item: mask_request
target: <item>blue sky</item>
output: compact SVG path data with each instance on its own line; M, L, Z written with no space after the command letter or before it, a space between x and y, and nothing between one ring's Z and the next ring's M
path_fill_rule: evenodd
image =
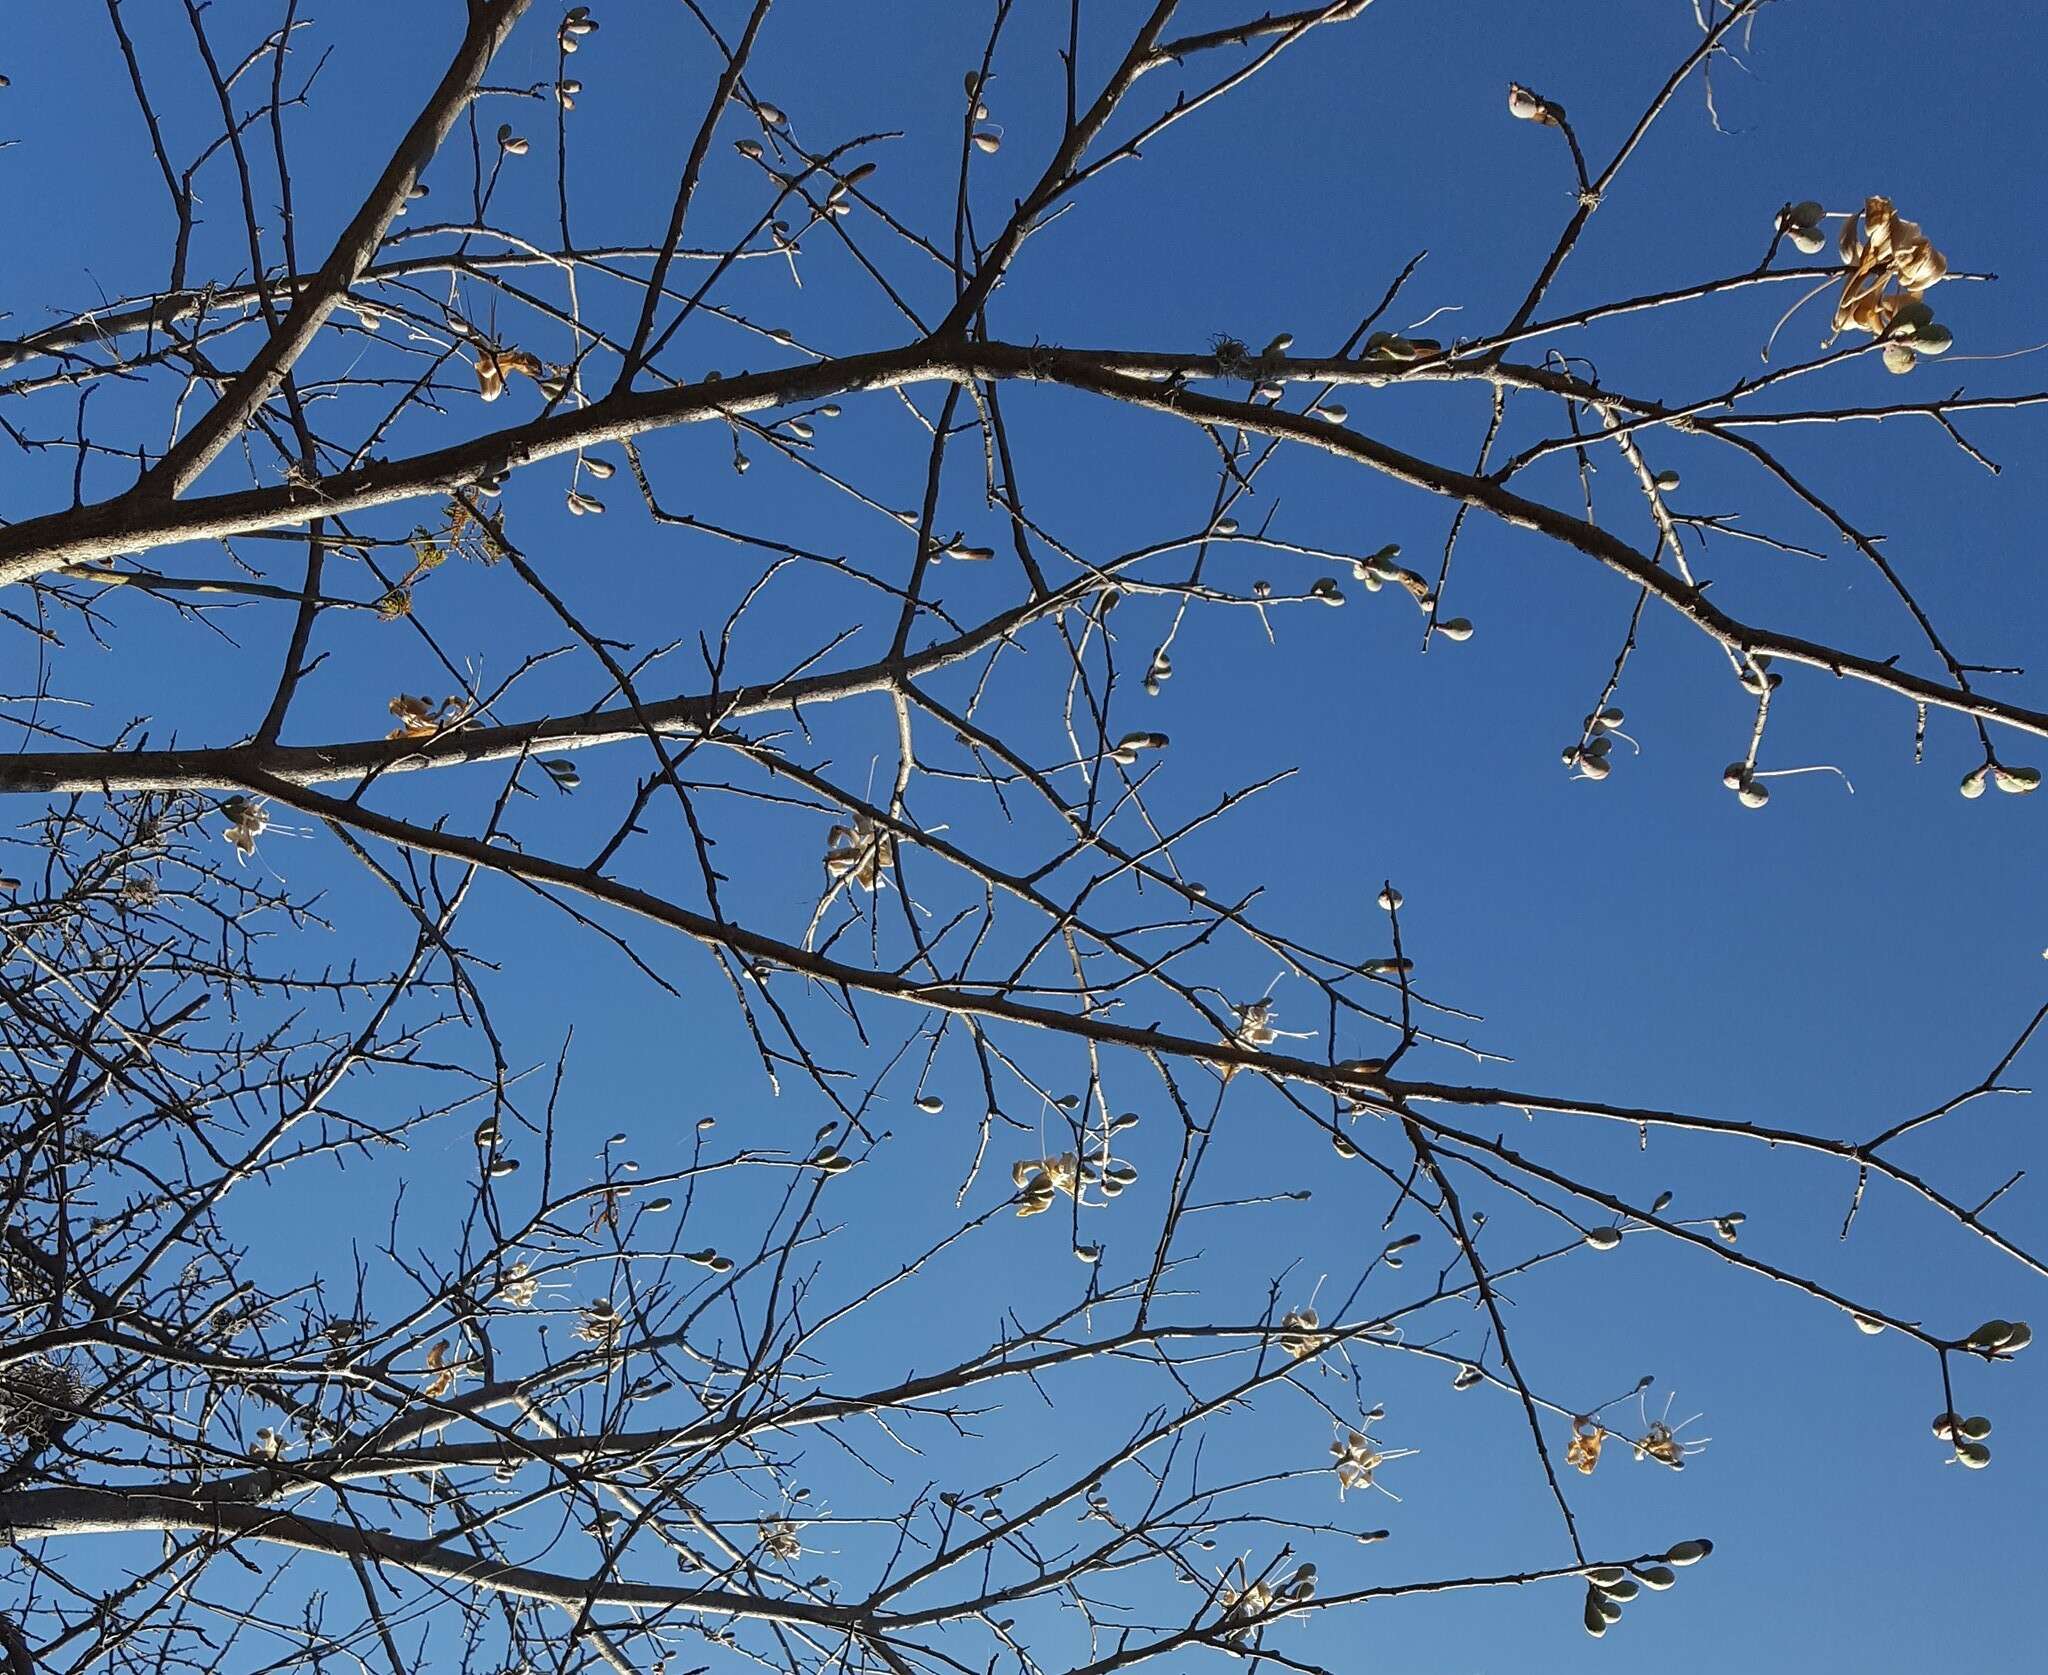
M1418 617L1387 593L1328 611L1217 612L1185 630L1161 698L1120 697L1125 724L1172 735L1156 806L1182 818L1273 766L1301 772L1188 852L1211 886L1263 884L1269 924L1350 947L1385 936L1372 894L1389 877L1405 892L1404 936L1429 992L1484 1016L1473 1037L1516 1061L1487 1080L1857 1136L1975 1081L2041 1000L2048 926L2039 798L1959 799L1970 729L1936 716L1917 767L1908 705L1803 672L1788 677L1765 750L1769 765L1840 768L1778 781L1766 811L1741 810L1718 776L1747 743L1751 708L1710 645L1654 606L1619 698L1639 745L1604 785L1570 781L1558 762L1611 664L1633 600L1587 560L1477 520L1464 535L1448 601L1479 633L1418 655ZM1993 1470L1947 1469L1926 1428L1941 1399L1929 1357L1644 1238L1557 1266L1516 1289L1525 1370L1545 1391L1590 1403L1650 1372L1716 1440L1682 1477L1615 1459L1573 1491L1591 1545L1615 1552L1712 1534L1717 1555L1594 1647L1566 1590L1421 1600L1303 1634L1302 1651L1399 1670L1725 1669L2032 1667L2024 1599L2041 1533L2043 1366L1967 1370L1963 1408L1997 1420ZM1694 34L1687 0L1380 1L1107 176L1026 251L991 312L1007 340L1181 350L1292 331L1300 353L1332 349L1410 257L1429 251L1389 323L1474 335L1507 318L1571 202L1562 143L1504 110L1511 77L1564 104L1597 167ZM2048 231L2035 207L2048 128L2036 86L2048 28L2031 8L1780 0L1716 77L1717 133L1695 88L1679 97L1599 213L1544 312L1730 272L1761 256L1781 202L1891 196L1961 268L2002 277L1935 293L1957 351L1899 381L1866 359L1796 390L1788 406L2040 388L2043 359L1969 360L2042 343ZM702 954L662 941L649 954L687 998L665 1002L605 950L507 889L472 934L496 958L499 1022L535 1063L576 1030L566 1119L580 1155L623 1127L650 1171L672 1160L702 1113L748 1143L802 1144L825 1113L801 1087L772 1101ZM7 329L161 283L167 217L98 7L31 9L10 30L0 128ZM2026 662L2040 643L2041 418L2020 411L1966 422L1997 477L1909 420L1784 437L1785 460L1873 531L1970 662ZM1851 1182L1798 1160L1501 1116L1510 1141L1646 1197L1668 1183L1695 1214L1744 1209L1746 1245L1942 1328L2035 1314L2039 1285L1880 1194L1845 1249L1835 1238ZM920 227L948 227L960 73L980 52L985 6L788 4L775 12L750 81L814 143L887 128L876 194ZM1398 1539L1324 1564L1325 1586L1564 1556L1518 1413L1494 1394L1451 1399L1440 1371L1393 1357L1367 1374L1393 1442L1423 1449L1389 1475L1404 1499L1358 1509ZM682 7L615 1L576 69L592 91L574 117L578 239L641 240L660 224L709 66ZM722 622L759 567L632 515L622 473L602 526L564 516L561 461L509 492L521 543L600 629L642 648L683 639L661 692L697 685L693 636ZM1200 432L1056 392L1014 393L1023 484L1047 526L1101 554L1200 525L1215 479ZM1828 549L1825 563L1719 542L1703 562L1736 614L1925 668L1909 620L1855 554L1706 442L1659 434L1649 458L1684 479L1673 504ZM302 249L319 249L441 65L461 8L373 1L312 11L330 61L292 131ZM267 697L286 621L251 609L233 622L244 651L127 601L114 654L68 649L57 688L192 743L239 738ZM1267 1097L1233 1092L1226 1158L1241 1178L1317 1188L1313 1203L1218 1218L1210 1259L1253 1312L1284 1248L1304 1283L1357 1268L1359 1218L1322 1142ZM894 572L899 533L764 460L738 479L710 426L648 441L647 460L673 501ZM1677 399L1745 377L1792 290L1778 287L1555 341L1625 391ZM936 1120L892 1081L893 1165L844 1183L844 1220L912 1242L946 1207L971 1152L972 1066L942 1056ZM1279 535L1366 550L1394 540L1432 574L1450 509L1327 459L1287 459L1260 483ZM989 102L1005 146L975 166L977 223L990 228L1040 168L1056 115L1064 9L1029 0L1006 36ZM362 620L322 625L331 661L287 729L300 742L382 732L386 697L446 684L405 633ZM1903 1154L1973 1201L2025 1166L1998 1213L2023 1242L2048 1230L2030 1101L1977 1106ZM448 566L421 590L423 620L490 679L558 635L504 572ZM822 257L799 293L772 261L732 281L753 316L839 353L903 340L885 302ZM1044 1256L1043 1224L1003 1224L900 1324L992 1319L1003 1295L1073 1295L1079 1268ZM732 889L791 937L815 900L817 825L729 811ZM738 658L756 676L853 624L846 662L881 649L894 622L850 586L784 582ZM1353 395L1353 423L1417 452L1468 464L1486 415L1470 388ZM865 397L829 435L832 468L913 505L924 455L892 397ZM622 751L583 762L584 789L524 814L526 841L577 856L643 764ZM268 844L266 863L326 888L348 933L395 938L402 928L323 838ZM174 126L205 134L180 18L132 0L127 10ZM501 202L513 225L549 236L548 112L506 97L482 109L535 135ZM819 719L820 753L855 790L893 747L885 706ZM758 206L729 149L723 128L690 242L738 234ZM443 774L392 790L393 811L474 821L497 781ZM13 518L63 503L69 460L7 456L0 511ZM196 269L229 278L245 267L230 181L215 173ZM677 374L772 364L776 351L712 325L678 349ZM692 899L694 870L671 830L629 850L624 875ZM1002 1418L1020 1454L1082 1444L1084 1418L1018 1406ZM570 657L533 682L521 714L588 703L599 677ZM95 421L160 443L162 391L97 396ZM947 477L945 524L994 533L971 449ZM553 77L547 21L514 37L493 86ZM407 1167L452 1185L471 1166L461 1125ZM1139 7L1091 6L1090 84ZM948 607L979 613L1010 581L954 569ZM526 391L393 442L523 416ZM1641 547L1652 535L1610 471L1602 512ZM1164 601L1122 606L1126 655L1164 627ZM1576 509L1578 486L1558 459L1520 488ZM1824 300L1787 326L1780 354L1810 352L1826 327ZM1276 973L1240 956L1209 979L1252 995ZM339 1266L351 1218L331 1213L304 1234ZM233 0L212 11L224 33L261 27L272 11ZM466 162L430 169L435 211L459 204ZM848 1364L890 1368L902 1340L846 1342ZM1511 446L1556 425L1531 405L1510 415ZM306 1210L283 1195L251 1225L272 1235ZM1140 1168L1165 1165L1165 1123L1140 1131ZM935 787L925 819L987 816ZM35 409L36 434L69 431L63 398ZM1144 1235L1110 1242L1110 1266L1142 1262ZM824 1480L846 1506L870 1492L853 1473ZM944 305L937 270L907 266L924 299ZM1238 9L1189 1L1190 30ZM1232 577L1289 571L1244 553ZM990 841L1043 846L1043 824Z

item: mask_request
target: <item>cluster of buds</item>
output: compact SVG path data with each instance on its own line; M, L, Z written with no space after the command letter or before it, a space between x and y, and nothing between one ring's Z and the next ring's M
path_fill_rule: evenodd
M1402 566L1397 562L1401 549L1398 543L1391 543L1352 564L1353 575L1371 594L1390 584L1407 592L1424 611L1432 610L1436 601L1429 583L1421 575Z
M558 29L558 45L564 54L578 52L582 40L599 28L599 23L589 15L590 7L586 5L577 5L569 9Z
M502 155L517 157L526 155L530 148L528 140L515 133L510 123L503 123L497 131L496 140Z
M1569 770L1575 770L1575 776L1597 781L1604 780L1612 771L1612 739L1623 725L1624 713L1621 709L1609 706L1601 708L1584 719L1580 741L1565 748L1562 754L1563 765Z
M1131 766L1136 763L1141 752L1149 750L1163 750L1169 743L1168 735L1159 732L1135 731L1124 734L1110 751L1111 760L1122 766Z
M2018 795L2028 794L2038 789L2043 781L2040 770L2030 766L2008 766L1991 760L1967 773L1958 788L1965 799L1975 799L1982 796L1988 785L1995 785L2001 792Z
M980 70L970 70L964 76L964 87L970 108L971 119L974 124L989 123L990 112L982 97L985 78ZM1000 151L1001 137L999 128L978 127L971 130L971 139L975 147L987 155Z
M860 815L851 826L836 825L830 829L824 863L828 879L835 884L848 881L870 891L879 889L894 858L895 841L892 835L866 815Z
M1621 1617L1624 1605L1640 1596L1644 1590L1664 1591L1676 1585L1676 1568L1695 1564L1712 1552L1712 1542L1702 1539L1679 1543L1662 1556L1664 1562L1590 1566L1584 1572L1589 1584L1582 1620L1588 1633L1598 1638Z
M1816 201L1805 200L1780 210L1777 220L1778 229L1802 254L1817 255L1825 249L1828 241L1819 226L1825 215L1824 207Z

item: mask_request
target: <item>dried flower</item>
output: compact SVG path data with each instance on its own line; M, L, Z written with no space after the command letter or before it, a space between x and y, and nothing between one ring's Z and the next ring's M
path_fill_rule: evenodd
M432 1375L423 1387L423 1395L430 1400L437 1400L444 1397L453 1389L458 1373L465 1364L460 1358L453 1362L448 1361L449 1341L444 1338L431 1347L426 1356L426 1369Z
M485 345L477 349L476 368L481 399L487 403L497 400L504 392L508 376L514 373L524 374L538 381L543 375L543 364L531 353L514 348L502 349Z
M761 1522L759 1529L762 1547L771 1557L784 1562L794 1561L805 1552L800 1539L799 1526L787 1519L772 1519Z
M1860 330L1879 337L1891 328L1903 308L1919 301L1925 292L1947 275L1948 261L1929 242L1917 224L1899 217L1888 198L1871 196L1860 213L1846 218L1837 244L1841 260L1850 269L1834 313L1833 331Z
M1378 1488L1384 1493L1391 1493L1374 1480L1377 1470L1390 1460L1405 1457L1415 1451L1406 1449L1389 1452L1381 1450L1367 1432L1347 1429L1330 1443L1330 1452L1334 1458L1334 1469L1338 1479L1341 1500L1348 1490Z
M267 811L256 799L238 795L228 798L222 805L222 811L230 823L222 835L244 860L253 854L257 840L271 823Z
M860 815L851 826L837 825L830 829L824 863L828 877L834 884L848 880L870 891L878 890L894 857L894 837L866 815Z
M1574 1434L1566 1449L1566 1463L1584 1475L1591 1475L1598 1465L1605 1434L1595 1420L1586 1416L1576 1416L1571 1420Z
M388 710L400 723L386 735L389 739L428 738L457 723L468 710L463 699L451 696L437 704L428 696L415 696L402 693L390 700Z
M529 1264L523 1259L515 1262L499 1289L497 1299L508 1307L524 1308L533 1304L538 1288L538 1282L530 1275Z
M1077 1198L1081 1182L1081 1170L1076 1154L1070 1151L1058 1155L1018 1161L1012 1166L1012 1179L1020 1194L1016 1213L1020 1218L1034 1216L1050 1209L1059 1194Z
M1334 1340L1334 1335L1321 1330L1318 1312L1312 1305L1288 1311L1282 1318L1281 1347L1296 1360L1318 1357Z
M578 1340L609 1348L620 1331L623 1323L610 1299L599 1298L579 1310L581 1324L574 1335Z

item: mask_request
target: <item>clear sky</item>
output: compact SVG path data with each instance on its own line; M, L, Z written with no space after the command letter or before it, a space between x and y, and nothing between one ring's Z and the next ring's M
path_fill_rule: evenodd
M1788 675L1764 751L1768 766L1840 769L1776 781L1768 809L1745 812L1719 782L1753 715L1714 647L1653 605L1619 698L1636 742L1604 785L1571 780L1558 763L1612 663L1633 597L1587 560L1477 519L1465 533L1447 599L1479 632L1419 655L1418 617L1386 594L1328 611L1198 617L1160 698L1121 697L1127 723L1173 736L1159 806L1182 817L1276 766L1302 772L1189 852L1214 889L1264 883L1268 923L1359 949L1386 934L1371 897L1386 877L1405 892L1404 936L1429 993L1479 1014L1487 1080L1859 1136L1968 1086L2001 1054L2048 988L2047 798L1956 796L1975 744L1965 723L1935 716L1918 766L1909 705L1804 671ZM1571 1489L1591 1546L1628 1551L1711 1534L1717 1554L1594 1646L1567 1589L1426 1599L1304 1630L1297 1649L1347 1668L1535 1674L1609 1666L1680 1672L2039 1668L2031 1604L2048 1524L2048 1354L1964 1372L1963 1408L1996 1420L1992 1470L1954 1470L1927 1432L1941 1399L1931 1356L1642 1238L1553 1268L1515 1294L1531 1381L1587 1405L1650 1374L1715 1441L1681 1476L1616 1459ZM1428 251L1389 323L1476 336L1509 316L1572 202L1561 141L1506 114L1510 78L1564 104L1597 167L1696 33L1689 0L1380 0L1107 176L1028 249L991 311L1008 341L1195 351L1217 334L1331 351L1411 256ZM1762 255L1781 203L1889 195L1961 269L2001 276L1935 293L1956 351L1896 381L1869 359L1795 387L1785 407L2042 388L2048 358L1979 359L2048 342L2048 221L2041 214L2048 20L2031 6L1778 0L1713 79L1717 132L1696 86L1678 98L1596 218L1545 312L1733 272ZM707 959L675 942L649 955L686 997L664 1002L606 950L505 888L472 942L505 963L495 1001L524 1062L547 1062L574 1027L568 1156L626 1128L647 1168L674 1161L702 1113L751 1142L801 1145L825 1113L800 1086L771 1101ZM2 331L161 284L169 221L100 6L19 7L0 57ZM1916 420L1775 436L1788 463L1871 530L1970 663L2032 662L2046 627L2039 530L2047 414L2020 410L1965 421L1995 476ZM1501 1112L1510 1140L1647 1197L1668 1183L1692 1213L1746 1212L1745 1247L1948 1330L1990 1315L2044 1319L2041 1284L1879 1192L1839 1243L1852 1180L1793 1158L1538 1124ZM814 142L891 129L876 194L918 226L947 229L961 72L979 55L986 5L783 0L749 79ZM1325 1585L1562 1559L1563 1542L1514 1405L1401 1362L1366 1374L1393 1443L1420 1447L1356 1519L1396 1540L1324 1561ZM575 114L578 239L639 242L660 226L708 69L682 6L613 0L577 70L593 91ZM1824 563L1733 541L1709 549L1715 601L1738 615L1927 668L1910 621L1868 565L1723 449L1660 433L1649 458L1683 478L1673 505L1826 550ZM1100 555L1200 524L1215 465L1198 430L1060 394L1016 395L1020 469L1042 520ZM663 692L695 686L694 636L721 623L759 567L633 515L622 473L602 527L561 513L561 469L510 492L523 541L600 629L645 650L684 640ZM443 64L461 9L453 0L309 6L326 65L292 131L302 248L319 250ZM274 679L285 614L242 611L224 639L124 600L113 655L74 635L54 685L164 739L227 744L249 731ZM1249 1314L1288 1260L1291 1288L1354 1269L1380 1218L1273 1099L1245 1096L1227 1156L1248 1181L1317 1188L1312 1203L1219 1220L1208 1250ZM1676 400L1744 377L1793 290L1780 287L1554 341L1625 391ZM710 425L647 447L675 503L886 567L890 532L765 461L738 479ZM1275 468L1254 509L1289 540L1368 549L1394 540L1433 574L1449 508L1320 457ZM893 1083L896 1162L845 1184L845 1220L914 1246L966 1169L978 1096L968 1059L941 1061L947 1116L922 1117ZM978 224L991 227L1040 169L1056 116L1065 7L1020 0L989 101L1005 146L975 166ZM2048 1243L2037 1104L1987 1101L1904 1153L1973 1202L2025 1167L1996 1213L2022 1242ZM842 1343L847 1365L898 1369L936 1318L989 1323L1004 1300L1074 1294L1080 1269L1009 1222L884 1341ZM310 686L287 734L298 742L379 735L389 694L447 685L410 638L355 620L321 629L332 672ZM449 567L422 589L422 617L489 681L558 634L501 573ZM732 282L755 318L836 353L903 342L908 328L846 271L822 270L799 291L768 261ZM798 936L815 895L818 830L736 814L720 861L781 934ZM855 625L847 664L887 645L871 595L804 582L739 651L749 679ZM1469 464L1486 412L1471 388L1351 397L1353 425L1448 462ZM891 396L850 401L828 463L913 504L924 456ZM579 856L644 762L587 757L582 791L524 814L527 842ZM403 929L325 838L270 842L264 862L324 887L347 936ZM206 133L180 7L134 0L125 9L172 122ZM508 98L481 113L531 128L535 152L503 187L506 218L549 238L551 116ZM353 1203L389 1201L384 1180L261 1211L342 1269ZM893 748L886 706L820 725L837 777L858 790ZM68 498L70 461L0 451L0 513L13 520ZM723 129L689 243L737 234L757 207L730 151ZM396 812L474 823L498 781L444 775L390 793ZM230 279L247 267L230 182L216 173L194 271ZM625 875L690 897L694 870L672 832L627 857ZM514 38L492 85L553 79L547 19ZM779 365L773 346L707 327L688 368ZM1077 1415L1019 1408L1004 1418L1022 1456L1071 1443ZM956 461L944 519L993 532L973 449ZM1098 0L1082 80L1095 82L1141 7ZM602 682L567 657L518 712L583 705ZM428 1190L472 1166L461 1128L407 1165ZM135 441L160 405L96 395L96 422ZM1575 511L1580 490L1560 459L1520 487ZM1780 355L1811 353L1827 324L1821 300L1785 327ZM976 614L1003 585L956 568L946 602ZM1608 468L1615 528L1646 550L1653 537ZM1209 979L1248 996L1277 974L1241 956ZM466 160L430 169L437 212L460 205ZM1164 602L1127 604L1127 647L1163 627ZM222 0L220 28L251 31L275 9ZM841 1505L872 1494L857 1472L819 1465ZM1308 994L1279 983L1283 1024L1314 1029ZM69 433L64 397L35 408L32 435ZM1512 446L1556 425L1532 406L1510 417ZM1144 1239L1109 1237L1109 1265L1140 1265ZM449 420L476 429L511 418L512 400ZM1245 8L1188 0L1188 29ZM1413 1067L1449 1079L1475 1071L1443 1053ZM123 486L119 465L97 464L88 497ZM2048 707L2036 674L1996 687ZM2013 1075L2048 1079L2039 1046Z

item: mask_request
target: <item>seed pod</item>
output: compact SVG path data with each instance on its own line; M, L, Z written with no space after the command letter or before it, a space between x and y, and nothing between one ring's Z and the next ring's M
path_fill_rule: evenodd
M1667 470L1657 472L1653 478L1653 486L1661 492L1674 491L1680 487L1681 479L1677 471Z
M1454 1391L1462 1391L1470 1389L1482 1382L1483 1374L1477 1366L1467 1365L1461 1367L1451 1383Z
M1345 597L1335 581L1327 577L1315 579L1310 588L1310 595L1331 606L1340 607L1346 603Z
M740 140L735 142L735 149L741 155L750 159L759 160L763 155L763 148L760 141L749 138Z
M592 476L601 480L608 480L615 475L616 468L612 463L596 457L586 457L583 462L584 469Z
M1389 885L1382 889L1377 898L1378 905L1384 910L1390 912L1396 911L1404 904L1404 898L1399 890Z
M1584 1236L1584 1243L1598 1251L1609 1251L1618 1247L1623 1237L1621 1230L1611 1226L1600 1226L1587 1230Z
M1854 1313L1851 1319L1860 1332L1872 1336L1879 1335L1886 1329L1883 1322L1861 1313Z
M1936 1415L1932 1423L1932 1432L1936 1439L1944 1441L1954 1441L1957 1428L1962 1422L1959 1416L1950 1411Z
M477 1126L473 1133L473 1139L479 1147L489 1148L497 1145L500 1138L500 1126L495 1118L487 1118Z
M772 127L782 126L787 120L785 113L778 107L765 101L756 103L756 112L760 120L766 125Z
M984 130L975 132L972 136L973 144L985 154L993 154L1000 150L1001 142L1000 136L993 132Z
M487 1173L493 1179L503 1178L517 1172L520 1166L517 1159L508 1157L493 1161Z
M1979 766L1965 775L1959 786L1960 794L1966 799L1974 800L1982 796L1987 786L1989 775L1989 766Z
M1578 765L1581 771L1586 777L1595 781L1602 781L1611 773L1611 763L1604 758L1582 755Z
M1438 622L1437 631L1446 639L1461 643L1470 639L1475 631L1472 623L1467 618L1457 617Z
M1955 1428L1960 1436L1971 1441L1981 1441L1991 1433L1993 1427L1989 1419L1983 1416L1972 1416L1962 1420Z
M1991 1453L1987 1445L1980 1442L1971 1441L1960 1444L1956 1450L1956 1457L1966 1468L1974 1470L1984 1469L1990 1463Z
M1789 235L1791 243L1803 254L1816 255L1825 250L1828 241L1825 235L1814 229L1794 228Z
M1693 1565L1708 1556L1713 1551L1713 1544L1709 1539L1702 1538L1680 1542L1663 1556L1667 1563L1681 1567Z
M943 1111L943 1101L939 1096L927 1094L918 1097L915 1103L918 1109L925 1114L936 1115Z
M661 1196L648 1201L643 1207L643 1213L650 1214L662 1214L671 1211L675 1205L671 1197Z
M1770 794L1768 788L1762 784L1753 780L1742 786L1738 792L1738 798L1744 808L1759 809L1767 804Z
M1785 225L1796 228L1814 228L1820 223L1825 213L1823 205L1813 200L1802 200L1789 208L1784 215Z
M1886 370L1896 375L1903 375L1911 372L1917 364L1917 357L1913 348L1902 342L1892 342L1885 345L1881 357Z
M2001 791L2013 794L2026 794L2037 790L2041 783L2041 770L2029 766L2007 767L2001 765L1993 769L1992 775L1993 781Z
M1641 1567L1636 1574L1644 1586L1655 1591L1667 1590L1676 1584L1676 1574L1667 1566L1654 1565Z
M1348 421L1348 408L1340 404L1328 403L1319 405L1315 414L1332 424L1343 425Z

